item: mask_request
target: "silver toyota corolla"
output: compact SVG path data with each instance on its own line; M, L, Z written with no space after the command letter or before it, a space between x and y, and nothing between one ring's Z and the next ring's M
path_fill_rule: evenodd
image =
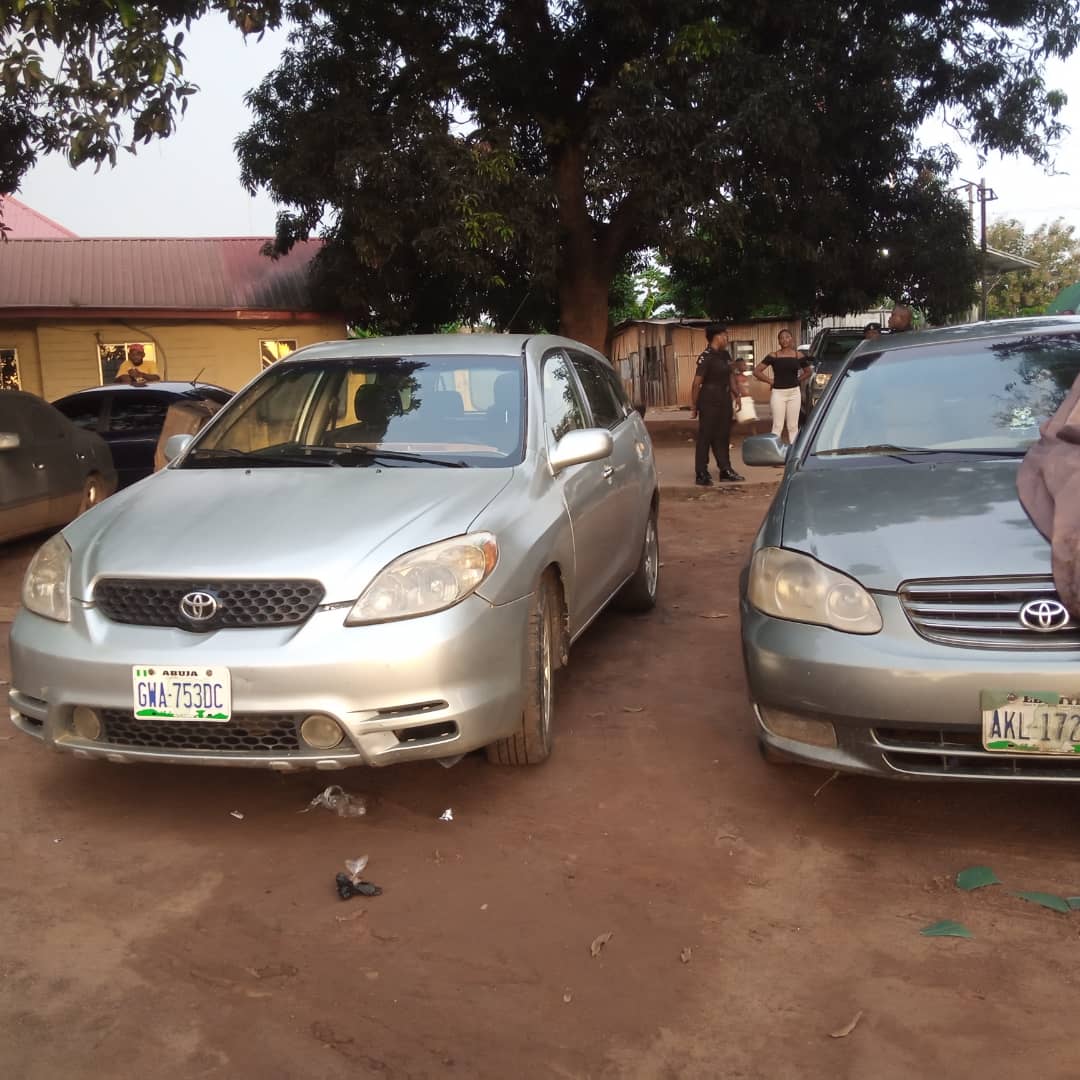
M281 771L452 757L483 746L499 764L542 762L552 747L552 672L566 661L570 645L613 597L635 611L653 607L658 582L657 481L649 435L606 359L575 342L549 337L449 335L327 343L302 350L264 371L197 436L170 440L171 466L90 512L43 545L27 571L21 609L12 630L11 716L17 728L65 751L122 762L142 760L269 767Z
M1051 317L970 325L865 342L847 360L788 457L783 482L757 538L742 590L742 636L749 686L765 756L856 772L908 777L1080 781L1080 629L1061 603L1052 584L1050 547L1020 505L1016 485L1019 462L1080 374L1080 318ZM769 435L744 443L746 464L783 463L783 448Z

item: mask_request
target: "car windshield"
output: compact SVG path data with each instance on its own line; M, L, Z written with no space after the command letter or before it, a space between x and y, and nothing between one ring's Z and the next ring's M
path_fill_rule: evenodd
M870 353L855 357L844 371L809 451L812 457L845 457L863 453L887 456L909 451L1022 454L1038 439L1040 425L1055 413L1080 372L1080 333L1023 335L988 341L962 341Z
M184 468L318 465L417 467L505 467L521 463L524 451L523 362L520 356L464 356L291 360L274 366L228 405L182 463Z

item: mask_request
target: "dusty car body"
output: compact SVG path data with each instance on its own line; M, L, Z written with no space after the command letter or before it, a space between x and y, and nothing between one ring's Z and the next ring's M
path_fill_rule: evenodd
M1080 781L1080 627L1057 597L1051 575L1051 548L1021 507L1015 486L1019 463L1080 372L1080 318L1059 317L985 323L885 338L862 344L845 362L787 459L784 479L753 548L742 591L742 643L758 734L767 756L840 770L896 777ZM765 435L743 445L748 465L783 461L785 450Z
M541 762L551 749L554 673L572 643L614 596L643 611L655 602L658 568L656 472L647 431L604 357L574 342L551 337L445 335L327 343L302 350L269 368L218 413L200 434L171 442L171 465L67 529L28 571L23 604L12 631L12 716L17 728L61 749L120 762L143 760L267 767L283 771L452 757L484 746L497 763Z

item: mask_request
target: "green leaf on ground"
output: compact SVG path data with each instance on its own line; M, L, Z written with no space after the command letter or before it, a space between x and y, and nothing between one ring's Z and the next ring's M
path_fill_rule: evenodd
M921 929L919 934L930 937L957 937L970 939L974 936L971 931L960 923L952 920L941 920Z
M1067 914L1072 910L1070 904L1063 898L1057 895L1034 891L1022 891L1012 894L1016 897L1061 913Z
M960 871L956 877L956 884L959 889L966 891L972 891L987 886L1001 883L991 868L984 866L973 866Z
M1080 896L1075 896L1071 897L1067 897L1066 900L1071 910L1080 910Z

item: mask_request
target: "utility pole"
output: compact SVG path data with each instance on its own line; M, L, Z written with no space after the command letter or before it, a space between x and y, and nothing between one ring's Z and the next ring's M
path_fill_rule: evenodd
M970 208L974 210L974 202L977 198L980 209L980 218L981 284L980 319L986 321L987 315L988 295L989 291L987 239L987 203L999 199L994 191L986 186L985 178L981 177L978 184L965 179L960 186L951 190L957 191L966 189Z

